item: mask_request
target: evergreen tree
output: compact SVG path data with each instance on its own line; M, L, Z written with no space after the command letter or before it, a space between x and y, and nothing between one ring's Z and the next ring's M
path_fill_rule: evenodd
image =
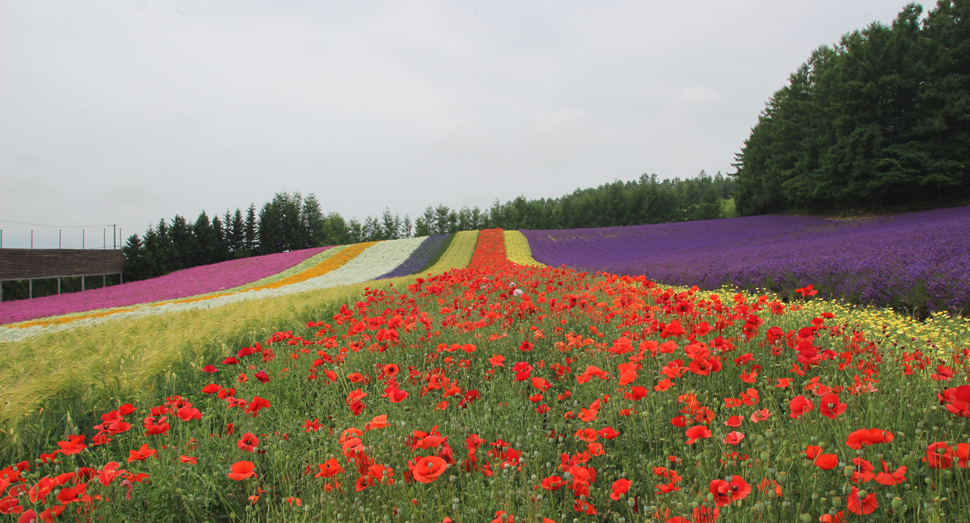
M303 248L317 247L325 245L325 229L323 216L319 202L311 191L304 200L302 205L300 222L303 227Z
M227 238L231 257L236 258L248 256L245 241L245 224L241 210L237 207L230 221L226 222L230 225L228 227Z
M216 263L228 260L230 257L227 233L227 229L222 220L218 216L214 216L212 220L212 226L214 234L213 238L215 242L213 253L212 263ZM230 215L227 210L226 216Z
M124 277L126 281L135 281L145 279L151 277L151 272L146 263L146 255L142 241L137 234L131 234L123 247L124 263Z
M400 231L401 225L399 216L392 215L389 208L386 208L382 215L380 227L382 232L382 239L391 240L400 238Z
M351 219L348 223L347 230L347 239L349 244L354 244L364 242L363 228L360 222L355 219Z
M260 210L258 218L258 236L259 248L257 252L262 255L284 252L285 238L283 228L283 204L281 194L277 194L272 201L265 203Z
M415 236L428 236L437 234L435 226L435 213L434 208L429 205L425 210L423 214L416 219L415 224Z
M192 238L190 242L190 254L188 264L182 267L185 268L214 263L216 257L217 241L214 228L205 211L202 211L191 228Z
M244 246L245 256L250 256L255 254L260 250L259 241L259 235L255 204L252 202L247 211L244 227Z

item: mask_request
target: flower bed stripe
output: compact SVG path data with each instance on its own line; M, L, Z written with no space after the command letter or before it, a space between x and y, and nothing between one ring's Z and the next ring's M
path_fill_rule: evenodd
M47 327L71 323L82 320L98 319L123 313L133 313L147 307L154 308L176 305L182 305L211 300L244 292L278 288L287 285L291 285L320 276L337 269L377 242L370 242L346 247L330 249L320 254L327 256L322 261L296 274L256 286L245 286L233 291L205 295L178 300L167 301L142 305L135 307L111 309L89 313L21 323L4 326L9 328L24 329L34 327ZM4 335L0 339L7 339Z
M326 275L308 280L296 286L290 286L286 288L286 292L300 292L304 290L310 290L357 283L373 280L404 262L422 243L423 239L419 237L377 242L371 242L372 246L338 269Z
M442 244L432 258L414 274L425 274L440 261L443 256L450 248L456 235L455 232L447 235Z
M375 279L385 279L395 277L405 276L417 273L430 262L433 257L440 251L448 235L436 235L425 238L417 249L403 262L393 270Z
M462 268L467 267L475 250L479 231L459 231L454 236L446 251L442 254L441 259L430 268L421 271L422 274L429 273L433 275L440 274L456 268Z
M160 277L75 293L68 293L24 300L0 303L0 324L5 324L76 313L137 305L229 290L264 279L300 264L331 248L323 247L234 260L177 271Z
M517 230L503 230L506 252L506 256L509 261L520 265L544 267L545 265L535 260L532 255L528 240L522 232Z
M970 310L970 206L847 221L797 216L764 216L640 226L546 231L524 231L536 259L551 266L565 265L580 270L632 275L641 274L654 281L713 289L725 284L744 289L768 288L790 299L797 298L796 290L812 283L820 298L889 307L968 314Z
M506 256L503 229L489 229L480 231L475 251L468 266L470 268L501 268L506 266L510 263Z

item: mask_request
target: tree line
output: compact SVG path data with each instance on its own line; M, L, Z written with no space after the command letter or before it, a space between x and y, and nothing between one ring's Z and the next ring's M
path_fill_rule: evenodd
M589 228L722 218L734 215L733 199L735 180L718 173L713 177L702 171L696 178L659 180L656 175L644 175L635 181L616 181L594 188L578 190L558 198L529 200L521 196L503 204L497 200L487 209L465 207L454 209L446 205L429 206L415 220L386 208L381 216L346 220L337 212L324 214L315 194L278 193L258 210L253 202L245 211L238 209L211 217L203 210L194 222L176 214L169 222L163 219L140 235L134 234L128 237L123 247L125 259L124 280L131 281L156 277L178 270L250 256L270 254L314 247L423 236L489 228L534 229Z
M889 26L877 22L845 36L833 47L822 45L790 76L788 85L773 94L736 159L737 209L740 215L766 214L797 209L813 213L918 204L939 205L970 196L970 0L943 0L921 20L922 6L909 3Z

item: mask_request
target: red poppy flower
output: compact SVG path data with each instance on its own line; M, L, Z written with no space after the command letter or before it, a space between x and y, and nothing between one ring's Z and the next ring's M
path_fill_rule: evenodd
M256 396L246 405L245 410L246 412L251 414L254 416L258 415L259 410L265 408L269 408L271 405L269 401L263 398Z
M689 428L685 433L688 438L686 444L693 444L698 439L705 438L709 438L712 436L712 432L706 426L702 425L698 425Z
M635 386L630 389L630 392L625 395L627 399L638 401L647 395L648 393L647 389L641 386Z
M619 500L621 494L625 494L629 489L632 484L631 480L624 479L620 479L615 481L612 485L612 491L610 494L610 498L614 500Z
M324 463L318 465L320 472L313 477L317 478L329 478L345 470L339 464L336 458L330 458Z
M611 427L606 427L596 432L597 434L605 439L610 440L616 438L620 434Z
M829 393L822 396L820 400L820 413L824 416L834 419L845 411L847 407L847 404L840 403L840 399L838 395L833 393Z
M813 403L801 395L798 395L789 402L789 407L791 411L790 416L793 419L797 419L814 408Z
M201 411L190 404L186 404L186 405L178 409L176 413L177 416L184 421L197 420L201 419Z
M254 435L250 433L245 433L237 442L237 447L250 453L254 451L260 440Z
M738 445L745 436L744 434L736 431L731 431L733 432L728 433L724 439L721 439L723 443L731 445Z
M589 515L593 515L598 514L594 506L586 501L583 501L577 498L574 504L574 510Z
M874 478L876 476L872 472L874 469L873 465L868 461L860 457L856 457L852 461L855 466L855 469L850 479L852 481L858 483L864 483Z
M231 472L227 474L228 478L238 481L257 476L254 472L254 463L247 461L240 461L233 464L231 468Z
M148 458L157 454L157 451L154 449L149 449L147 444L143 444L139 450L133 450L129 451L130 455L128 461L130 463L136 461L142 461Z
M950 467L952 463L952 459L954 455L954 450L948 446L945 442L938 441L928 446L925 459L929 467L935 469L945 469Z
M822 451L822 447L818 446L809 445L804 452L808 460L814 460Z
M548 491L554 491L567 484L560 476L552 476L544 479L541 483L542 488Z
M191 464L197 464L197 458L192 456L181 455L180 458L180 463Z
M846 443L848 447L856 450L861 449L863 445L872 445L882 443L888 443L892 441L893 437L892 433L878 428L860 429L853 432L848 436Z
M754 423L757 423L765 420L773 414L766 408L753 412L749 419Z
M878 503L876 493L870 493L860 500L859 495L859 489L852 485L852 489L847 499L847 509L852 512L858 515L867 515L873 513L878 506Z
M740 427L743 421L742 416L730 416L727 421L723 424L732 428L736 428Z
M723 480L712 480L709 487L710 492L715 495L715 501L719 507L727 505L735 501L739 501L745 498L751 491L750 485L740 476L734 475L730 482Z
M424 483L431 483L441 475L447 467L447 463L442 458L435 456L428 456L420 459L416 462L411 470L412 475L416 481Z
M818 467L823 470L830 470L836 467L839 461L837 455L833 454L821 454L815 459L814 464Z
M531 380L532 385L537 389L544 392L550 388L551 384L546 380L540 377L532 377Z
M386 389L384 396L386 396L390 402L395 403L399 403L408 397L408 393L400 389L395 388L393 389Z
M374 417L370 422L366 423L364 428L365 432L372 430L385 428L389 426L387 422L387 414L383 414Z
M883 472L878 473L875 478L875 481L883 485L891 486L905 482L905 474L907 469L905 466L901 466L895 471L890 473L885 461L881 460Z
M77 454L84 450L87 446L82 443L85 438L85 435L68 435L68 442L61 441L56 444L62 448L58 451L64 455L72 455Z

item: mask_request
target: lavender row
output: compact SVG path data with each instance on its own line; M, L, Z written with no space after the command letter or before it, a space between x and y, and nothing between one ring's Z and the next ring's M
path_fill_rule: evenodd
M0 324L11 323L46 317L100 309L127 306L181 298L220 291L253 282L286 270L327 249L322 247L240 259L187 269L156 278L80 292L0 303Z
M415 273L422 269L434 256L448 237L448 235L436 235L427 237L416 250L412 253L410 257L393 270L376 279L383 279L410 275Z
M583 270L646 275L649 279L672 285L696 285L710 290L726 284L748 289L767 288L792 297L796 288L812 284L824 299L842 299L881 307L894 306L970 314L970 206L848 221L792 216L764 216L643 226L547 231L524 230L535 259L550 266L565 265Z

